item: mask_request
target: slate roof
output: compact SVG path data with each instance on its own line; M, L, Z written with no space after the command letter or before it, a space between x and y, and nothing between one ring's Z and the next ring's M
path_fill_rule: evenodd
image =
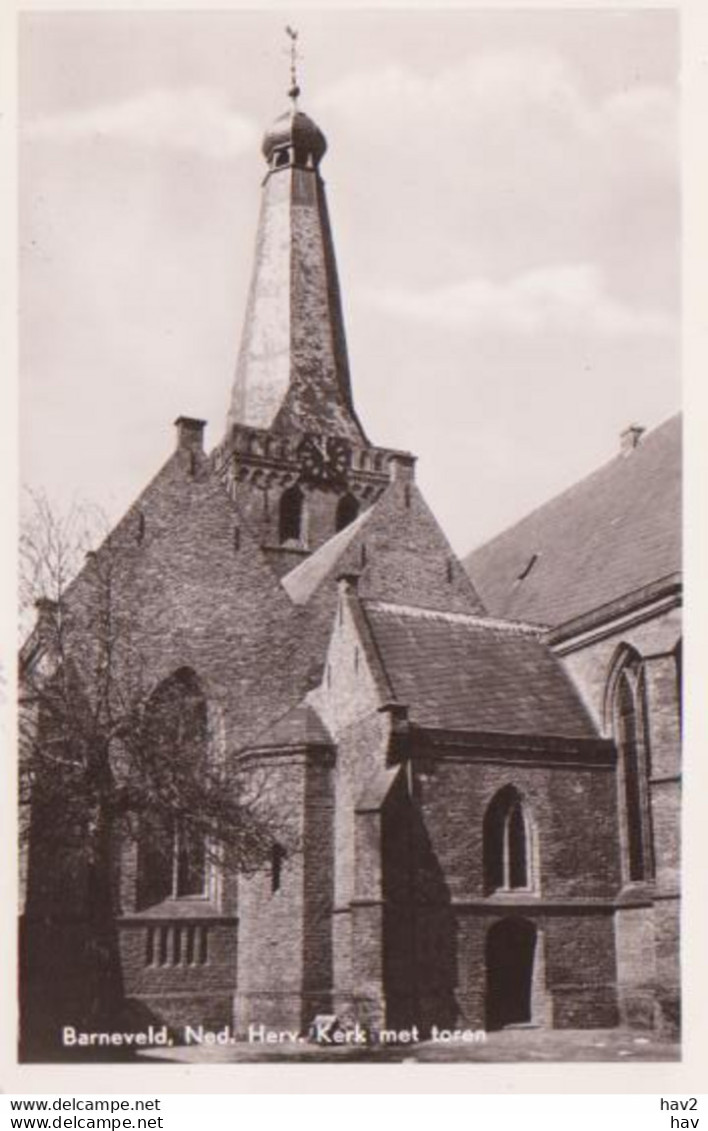
M307 746L333 746L333 740L325 726L313 708L307 702L302 702L275 721L258 734L253 742L249 744L249 749L287 748Z
M489 614L556 626L681 570L681 418L678 414L647 434L629 455L621 454L472 553L464 562Z
M596 739L594 726L567 674L549 648L541 642L537 629L470 615L440 612L374 601L361 602L385 670L398 702L408 705L410 722L423 727L474 732Z

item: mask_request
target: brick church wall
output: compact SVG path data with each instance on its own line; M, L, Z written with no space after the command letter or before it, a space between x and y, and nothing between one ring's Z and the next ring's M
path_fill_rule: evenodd
M292 606L219 481L212 476L201 446L200 430L183 421L178 424L178 448L72 585L66 597L77 620L86 617L98 567L110 566L112 615L122 624L115 675L137 696L147 695L180 668L193 670L207 701L214 751L227 760L270 720L304 694L312 681L312 659L298 629L302 617ZM186 968L182 961L171 961L162 967L146 967L146 926L136 924L136 853L128 840L119 856L123 873L116 878L122 916L117 923L127 991L156 1016L188 1022L205 1007L207 1015L226 1019L236 983L236 888L228 879L204 908L191 899L163 912L176 923L171 939L185 916L196 924L209 919L209 957L201 970ZM28 892L28 929L48 908L37 888ZM71 938L57 920L57 931Z
M630 620L606 624L593 636L565 641L555 647L602 733L612 736L612 716L607 692L619 648L632 647L644 662L646 711L643 718L653 873L642 885L628 885L616 914L619 993L622 1019L627 1023L644 1027L655 1026L673 1036L677 1031L680 976L679 951L680 815L681 809L680 786L681 746L678 676L675 650L681 639L681 608L677 605L640 609Z
M617 1021L615 944L613 925L614 899L619 886L619 870L614 773L611 766L544 765L541 752L532 766L510 756L487 761L483 752L477 750L473 761L463 757L446 758L436 751L436 757L424 760L418 775L418 802L428 844L421 851L428 877L424 882L428 902L437 901L437 911L425 907L423 954L418 956L419 980L429 987L428 1022L449 1023L452 997L463 1021L472 1028L485 1027L485 948L488 930L503 917L514 916L530 921L538 928L536 965L544 974L535 992L533 1022L561 1027L612 1027ZM531 892L515 891L486 895L483 874L483 826L485 810L498 790L512 783L521 795L535 826L536 881ZM448 985L441 984L441 967L448 968Z
M254 874L239 877L240 928L237 988L234 1009L234 1025L238 1033L246 1033L250 1024L304 1033L315 1015L331 1009L332 967L332 938L331 929L333 874L332 840L333 832L333 786L330 759L318 753L297 752L279 754L267 764L269 804L283 807L289 817L282 841L286 852L277 889L271 867L266 866Z

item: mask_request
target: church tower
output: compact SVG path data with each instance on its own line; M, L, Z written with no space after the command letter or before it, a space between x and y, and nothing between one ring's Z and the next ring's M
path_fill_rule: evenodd
M379 498L389 481L391 457L413 464L413 456L371 446L354 408L335 255L320 165L328 146L322 130L297 105L299 90L293 75L292 106L266 131L261 149L267 165L249 297L224 439L214 454L217 469L278 574L286 573Z

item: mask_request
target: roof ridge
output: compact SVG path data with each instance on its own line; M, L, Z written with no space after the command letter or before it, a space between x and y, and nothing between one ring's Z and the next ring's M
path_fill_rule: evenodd
M385 601L362 599L361 604L367 608L385 612L393 612L404 615L415 616L422 618L443 620L453 623L468 623L475 626L504 630L511 633L516 632L520 634L539 635L547 630L549 626L503 618L497 618L471 613L463 613L427 608L420 606L403 605Z
M531 520L540 512L554 506L584 488L589 482L606 474L609 468L629 458L621 452L617 452L600 465L528 511L494 535L471 548L461 559L467 566L471 559L491 546ZM667 418L645 433L639 445L633 451L633 455L641 454L661 430L682 417L682 412L680 411Z

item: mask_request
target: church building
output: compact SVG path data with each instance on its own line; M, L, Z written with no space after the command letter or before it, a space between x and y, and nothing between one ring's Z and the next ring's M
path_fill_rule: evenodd
M675 1033L678 1023L678 872L680 677L679 421L673 420L646 436L630 428L614 461L460 562L416 485L414 454L372 444L354 404L333 240L320 168L328 142L295 98L264 136L265 178L245 323L223 440L206 452L201 419L178 418L174 452L112 532L117 598L129 609L155 711L180 701L192 712L204 757L242 759L267 777L290 830L264 867L241 876L220 869L197 851L165 871L144 834L117 846L115 918L125 997L157 1024L278 1028L307 1033L317 1015L374 1028L539 1026L563 1029L632 1025ZM52 896L29 875L25 926L46 915Z

